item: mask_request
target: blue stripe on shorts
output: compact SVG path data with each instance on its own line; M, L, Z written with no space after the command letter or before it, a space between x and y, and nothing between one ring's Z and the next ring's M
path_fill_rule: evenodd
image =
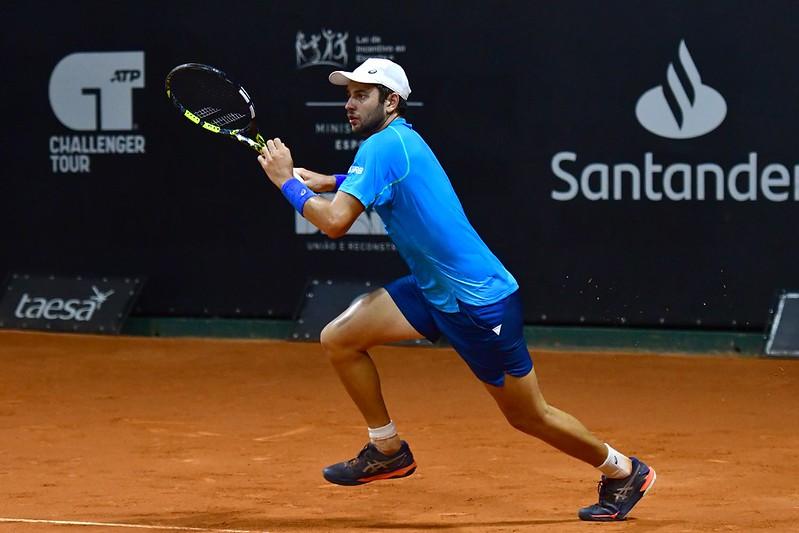
M409 323L422 335L434 342L443 334L457 352L481 381L497 386L503 386L505 373L522 378L532 370L533 364L527 348L523 333L523 321L521 297L518 290L498 302L483 306L475 306L459 302L459 312L446 313L435 308L425 299L413 276L407 276L389 283L385 288ZM499 335L494 331L500 324Z

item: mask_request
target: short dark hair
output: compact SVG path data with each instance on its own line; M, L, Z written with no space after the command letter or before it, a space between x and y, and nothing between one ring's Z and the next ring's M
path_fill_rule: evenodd
M379 92L379 102L381 103L385 102L389 95L396 92L385 86L381 84L376 85ZM398 115L403 116L407 108L407 101L398 95L399 97L399 102L396 111Z

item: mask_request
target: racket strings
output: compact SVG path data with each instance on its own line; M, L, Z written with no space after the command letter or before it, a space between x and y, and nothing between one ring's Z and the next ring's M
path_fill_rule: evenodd
M186 108L191 109L194 114L203 119L220 112L243 114L249 111L249 102L240 92L240 88L216 74L205 70L185 69L176 74L172 80L172 93Z
M220 108L208 107L203 108L193 112L197 117L204 119L222 110Z
M236 112L227 112L219 116L212 118L216 114L223 111L222 109L208 106L196 111L192 111L194 115L208 122L217 126L222 127L232 124L242 119L248 118L248 115Z
M213 124L220 127L229 125L234 123L240 120L245 118L249 118L248 116L240 113L231 112L226 114L208 121Z

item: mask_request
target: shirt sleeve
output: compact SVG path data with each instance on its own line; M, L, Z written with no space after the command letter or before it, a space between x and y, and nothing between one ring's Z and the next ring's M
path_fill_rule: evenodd
M393 194L393 190L391 186L396 180L398 158L397 147L400 154L404 153L401 146L394 146L399 145L397 133L385 130L362 143L348 172L346 178L339 189L355 197L366 208L385 204L391 201ZM405 167L403 155L402 162Z

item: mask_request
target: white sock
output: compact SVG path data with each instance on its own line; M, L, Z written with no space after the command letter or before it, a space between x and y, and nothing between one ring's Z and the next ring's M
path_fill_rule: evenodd
M368 430L370 441L377 444L377 441L387 440L397 435L397 430L395 424L391 421L382 427L374 428L369 427Z
M605 461L597 467L606 477L618 479L628 477L632 472L632 464L630 459L616 450L606 443L605 444L608 450L608 455Z

